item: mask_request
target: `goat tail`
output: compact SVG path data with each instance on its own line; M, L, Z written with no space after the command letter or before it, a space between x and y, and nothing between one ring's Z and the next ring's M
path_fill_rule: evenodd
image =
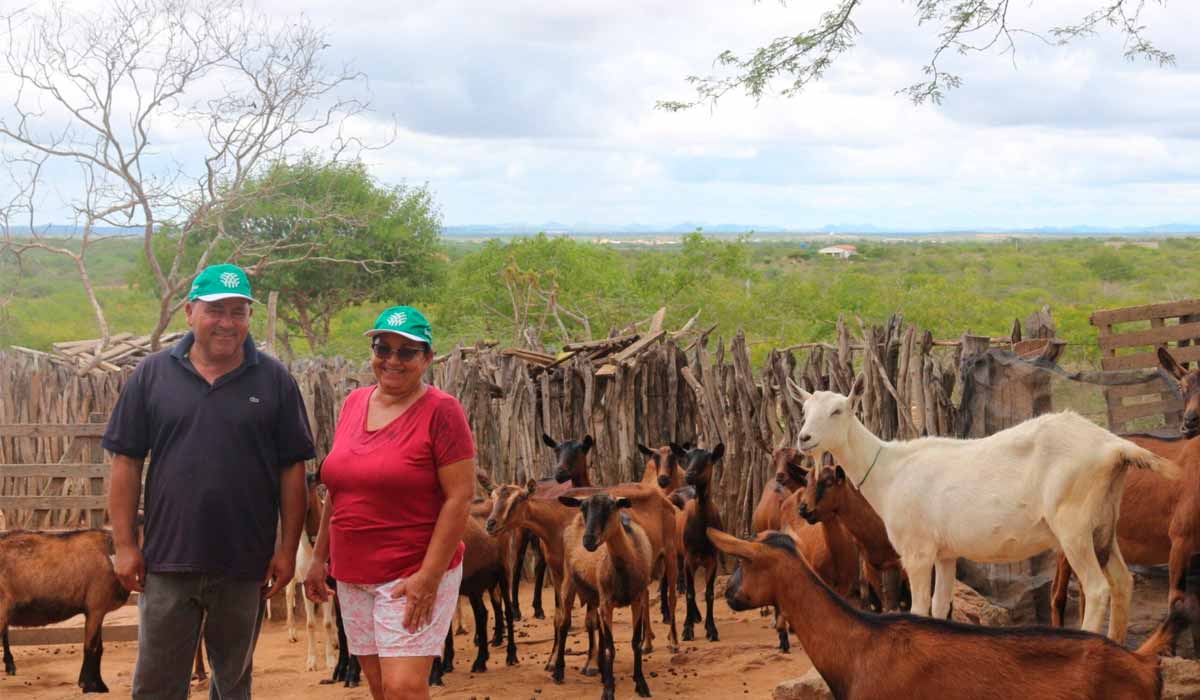
M1169 615L1158 627L1150 637L1134 653L1145 656L1158 656L1166 651L1174 648L1178 634L1189 626L1196 617L1195 603L1186 602L1186 599L1178 599L1172 605Z
M1120 450L1121 459L1125 466L1137 468L1147 468L1168 479L1177 480L1181 478L1183 473L1181 467L1174 461L1163 457L1129 441L1125 441Z

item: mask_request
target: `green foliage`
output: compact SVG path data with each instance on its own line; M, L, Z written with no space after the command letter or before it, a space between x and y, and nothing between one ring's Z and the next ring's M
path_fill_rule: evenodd
M1105 249L1097 252L1089 257L1086 262L1086 266L1095 276L1104 281L1109 282L1121 281L1133 279L1136 273L1133 264L1127 258L1112 250Z

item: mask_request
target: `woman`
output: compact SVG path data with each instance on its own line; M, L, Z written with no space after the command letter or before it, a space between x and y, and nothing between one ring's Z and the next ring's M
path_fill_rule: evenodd
M434 658L440 656L456 606L462 574L463 534L473 489L475 448L467 421L459 401L421 379L433 358L431 329L423 314L408 306L387 308L366 335L371 338L371 366L377 384L352 391L343 405L331 450L320 471L329 493L305 588L310 600L328 600L327 573L335 577L350 654L358 656L374 700L409 700L429 698L428 678Z

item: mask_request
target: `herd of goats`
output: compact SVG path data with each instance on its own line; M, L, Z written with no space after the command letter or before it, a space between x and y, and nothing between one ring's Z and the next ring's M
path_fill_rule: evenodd
M627 606L631 612L633 679L638 696L650 697L642 662L654 639L650 592L657 585L661 618L673 651L679 642L675 611L680 586L686 598L682 640L690 640L701 621L708 641L719 640L713 610L716 577L724 554L738 561L724 595L732 610L774 607L779 648L787 652L793 634L836 698L997 698L1158 698L1163 694L1159 655L1174 652L1176 636L1189 626L1200 650L1200 604L1185 584L1188 564L1200 546L1200 369L1186 369L1160 348L1159 363L1177 382L1186 403L1179 437L1118 436L1069 411L1042 415L983 439L924 438L883 442L854 415L864 382L860 376L849 396L788 386L804 407L797 445L774 451L775 476L754 512L752 540L726 534L710 488L725 446L637 446L647 460L642 481L597 487L589 482L592 438L558 441L542 435L558 459L554 476L520 485L496 485L481 471L478 479L489 495L472 503L461 591L474 612L477 653L472 672L486 671L489 646L507 645L507 664L518 662L512 620L520 618L517 593L527 548L537 557L533 615L542 617L542 578L548 572L556 601L553 644L545 669L560 683L576 598L584 607L589 652L582 673L601 676L603 698L615 697L613 611ZM52 534L16 531L0 536L0 614L6 673L15 673L6 627L46 625L83 612L86 616L82 689L106 691L100 676L101 620L129 598L111 573L111 540L102 530ZM1051 548L1060 552L1051 605L1054 627L986 627L949 621L958 557L989 563L1021 561ZM1134 652L1123 647L1134 588L1127 564L1169 565L1170 590L1165 620ZM337 679L356 684L359 672L342 639L340 660L331 659L329 633L336 615L325 609L326 659ZM1080 581L1082 631L1061 628L1071 572ZM430 680L436 684L453 666L453 629ZM315 668L314 607L306 602L309 623L308 668ZM697 606L695 579L702 569L706 577L704 613ZM297 571L305 571L312 544L302 537ZM310 479L310 514L319 513L318 479ZM485 595L496 613L490 641ZM289 634L295 635L289 586ZM1107 614L1107 637L1098 634ZM316 516L306 526L315 536Z

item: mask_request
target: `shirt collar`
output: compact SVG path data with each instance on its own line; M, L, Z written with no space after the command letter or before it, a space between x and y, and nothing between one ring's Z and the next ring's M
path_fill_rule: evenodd
M195 340L194 332L190 331L174 345L170 351L171 356L180 361L187 359ZM248 333L243 345L244 358L240 367L254 366L260 364L260 354L251 335Z

